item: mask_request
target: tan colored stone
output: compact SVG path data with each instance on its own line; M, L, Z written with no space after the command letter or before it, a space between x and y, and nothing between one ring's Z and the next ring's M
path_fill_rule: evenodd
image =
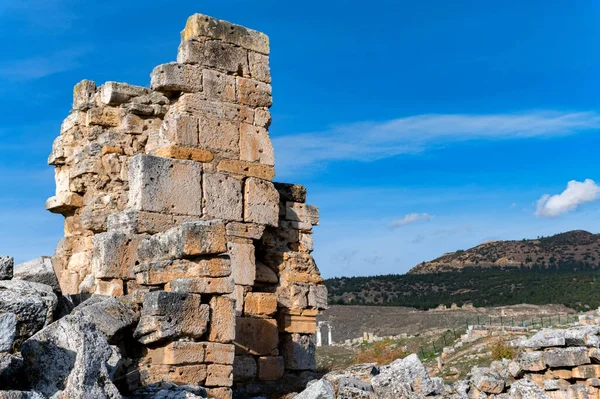
M271 79L269 63L269 57L266 55L250 51L248 54L248 58L250 73L252 78L259 81L267 83L271 83Z
M600 378L600 365L596 364L592 365L583 365L572 368L572 378L584 379L595 378Z
M176 222L173 215L152 212L138 211L132 211L131 210L112 214L108 216L107 221L108 231L119 231L128 234L154 234L165 231L172 228L181 223Z
M255 282L259 283L268 284L278 284L279 280L277 273L263 263L258 261L256 264L256 275Z
M263 224L274 226L278 226L279 200L279 195L271 182L250 177L246 180L244 190L244 221L249 222Z
M215 296L210 300L211 318L211 322L209 326L209 340L213 342L228 343L232 342L235 338L236 334L236 324L235 311L234 307L235 303L233 299L226 297L221 297Z
M573 378L571 369L555 369L557 370L553 370L550 372L552 376L551 378L560 379L569 379Z
M262 237L264 230L264 226L259 224L249 223L230 222L226 226L226 235L231 236L256 240L260 239Z
M271 166L275 164L275 159L273 147L267 129L249 124L242 123L240 126L240 158L242 161L255 162Z
M239 153L239 124L227 120L202 117L199 120L199 135L198 140L200 147L215 151L226 157L232 157L237 158Z
M230 365L212 364L208 364L207 369L206 386L211 386L228 387L233 385L233 367Z
M96 92L96 83L92 81L88 80L83 80L75 85L73 92L73 109L82 110L86 110L94 106L94 96Z
M203 180L204 208L204 214L210 218L239 221L242 220L243 203L242 192L242 182L239 180L224 173L204 173Z
M249 162L232 160L221 160L217 166L217 170L240 175L257 178L270 181L274 178L274 168L270 166L250 163Z
M58 213L63 214L71 212L78 208L83 207L83 198L77 194L68 192L70 193L60 193L59 195L51 197L47 200L45 206L47 210L53 213Z
M207 388L207 393L209 398L220 399L232 399L232 390L229 388L221 387L217 387L219 388Z
M165 291L172 292L185 292L203 294L225 294L233 292L234 288L234 283L233 279L228 277L222 278L198 277L200 278L182 278L171 281L165 285Z
M102 295L106 295L110 296L119 297L124 295L124 285L123 280L119 279L112 279L108 280L96 279L96 287L95 294Z
M97 125L107 127L116 127L119 125L121 118L120 112L118 108L110 107L100 107L96 108L92 108L87 111L87 117L86 126L92 126Z
M235 351L235 346L232 344L226 344L210 342L203 343L205 350L205 363L214 363L227 365L231 365L234 363Z
M228 251L231 261L231 269L232 271L231 276L236 284L241 285L253 285L256 273L255 258L255 246L251 243L230 242L227 243Z
M271 115L268 109L264 108L257 108L255 111L254 125L257 126L265 128L269 128L271 124L272 120Z
M279 315L279 327L280 331L285 332L291 333L310 334L316 334L316 317L308 316L302 316L286 314L283 313Z
M235 102L236 98L235 77L217 71L205 69L203 72L203 78L204 92L208 99L213 99L229 102Z
M119 232L114 232L96 234L93 239L92 263L91 261L92 272L96 278L111 278L134 279L133 269L138 262L137 251L138 244L147 236L132 236Z
M277 311L277 307L278 303L276 294L272 293L266 293L250 292L245 296L244 305L244 314L247 316L261 316L261 317L274 315Z
M225 277L231 275L231 267L229 259L225 257L215 257L217 258L190 260L182 259L150 262L139 265L134 270L137 282L144 285L161 285L177 279L199 277Z
M152 364L173 365L178 365L197 364L205 362L205 344L200 342L192 342L176 341L170 343L163 347L148 349L148 354L152 359Z
M228 121L234 123L254 123L254 109L245 105L229 103L211 99L207 99L204 93L186 93L179 97L178 101L172 105L171 110L178 113L187 113L192 114L200 118L204 116L213 119L218 119Z
M201 365L171 366L167 365L153 365L149 367L140 369L140 381L143 385L147 385L163 381L183 385L188 384L203 385L207 377L207 365Z
M192 147L188 147L176 145L172 145L167 147L158 148L152 151L152 155L154 155L159 157L172 158L184 160L189 160L208 163L214 159L214 155L209 151L202 149Z
M319 221L319 211L317 207L303 203L291 202L286 202L286 206L285 210L286 214L286 219L291 221L306 222L310 223L313 225L317 225Z
M272 104L272 89L270 85L266 83L251 79L237 77L236 81L237 101L241 104L247 105L251 107L270 107Z
M180 114L174 114L166 117L161 128L162 135L168 140L174 144L184 146L198 146L198 130L199 132L198 118L192 115Z
M236 347L236 351L241 354L264 355L269 355L278 348L279 337L279 333L276 320L272 319L236 317L236 334L234 343ZM257 341L256 337L261 337Z
M275 381L279 379L283 376L285 369L283 356L268 356L266 357L260 357L257 359L258 371L257 375L259 380L266 381Z
M156 91L165 92L181 91L186 92L199 92L203 90L202 73L202 67L195 65L171 63L156 66L151 74L151 88Z
M102 155L111 154L117 154L121 155L123 154L123 150L121 147L111 146L106 146L106 145L102 147Z

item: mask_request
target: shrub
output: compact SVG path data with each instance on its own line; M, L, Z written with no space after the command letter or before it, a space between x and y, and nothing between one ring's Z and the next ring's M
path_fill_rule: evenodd
M399 358L404 358L406 354L397 344L387 341L382 341L367 345L366 345L360 349L360 352L355 357L355 363L359 364L362 363L371 363L375 362L381 365L390 363Z
M492 359L494 360L511 359L515 358L516 354L515 349L509 346L504 338L501 337L493 343L491 347Z

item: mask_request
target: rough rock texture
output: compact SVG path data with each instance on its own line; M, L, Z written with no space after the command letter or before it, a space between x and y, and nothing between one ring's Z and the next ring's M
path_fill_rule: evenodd
M109 343L116 344L126 333L131 332L132 328L136 325L139 319L136 313L116 298L110 297L95 299L96 297L87 300L75 307L71 314L84 316L93 321L97 330L103 334Z
M13 275L14 260L12 257L8 256L0 256L0 280L8 280L12 279Z
M333 385L329 381L322 379L309 384L308 386L303 392L295 396L294 399L335 399L335 393Z
M50 257L43 256L17 265L14 269L14 279L22 280L44 284L52 287L55 293L60 293L60 287Z
M120 356L116 348L110 346L102 334L95 327L92 321L81 315L71 315L65 317L31 337L23 344L22 353L30 388L47 396L51 396L62 390L62 397L75 398L121 398L120 394L111 381L119 365Z
M166 382L161 382L159 383L151 384L134 392L130 399L188 399L207 398L207 394L206 389L197 386L187 385L178 385Z
M435 392L438 385L435 380L429 377L425 368L416 355L413 354L403 359L399 359L386 366L381 367L378 375L374 376L371 381L374 391L379 397L387 399L396 398L403 395L411 391L425 395L442 392Z
M9 312L7 313L0 314L0 352L7 352L11 350L15 338L17 326L17 318L15 314Z

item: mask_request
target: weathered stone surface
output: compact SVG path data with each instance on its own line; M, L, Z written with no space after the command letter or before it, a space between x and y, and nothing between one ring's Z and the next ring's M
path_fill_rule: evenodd
M280 313L278 320L279 328L281 332L295 333L308 334L315 334L317 325L315 316L306 316L282 313Z
M71 315L65 317L29 338L22 347L22 353L29 383L31 388L45 395L51 396L62 390L62 397L69 398L121 398L120 393L111 381L120 360L120 356L117 350L109 345L105 338L94 327L92 321L80 315Z
M112 214L108 216L107 220L108 232L117 231L127 234L155 234L169 229L175 227L174 216L159 213L128 210L121 212Z
M235 102L236 98L236 86L235 77L213 70L205 69L203 72L203 79L204 93L207 98L228 102Z
M309 335L303 335L294 333L282 335L282 343L281 348L285 363L286 369L297 370L316 370L315 351L315 346Z
M195 364L191 365L176 366L166 365L155 365L145 368L141 368L139 372L140 376L140 381L143 385L164 382L174 383L180 385L188 384L195 385L204 385L207 374L207 366L203 364Z
M235 353L235 346L232 344L227 344L211 342L206 342L202 344L205 348L205 363L214 363L218 364L231 365L234 363Z
M268 284L276 284L279 280L277 273L263 263L261 262L257 262L256 267L256 273L255 282L259 283Z
M258 370L257 375L258 379L265 381L275 381L279 379L283 376L285 368L283 356L262 356L257 359Z
M226 278L219 278L201 277L199 278L182 278L171 281L165 286L165 291L176 292L184 292L202 294L227 294L233 292L235 284L232 278L224 277Z
M267 129L249 124L242 123L240 127L240 158L242 161L255 162L271 166L273 166L275 162L275 155Z
M272 183L255 178L248 178L245 183L244 203L244 221L274 226L278 226L279 200L279 195Z
M594 364L596 365L583 365L572 368L572 377L575 378L581 379L600 378L600 365Z
M75 85L73 93L73 109L78 110L86 110L94 106L93 99L96 92L96 83L92 81L88 80L83 80Z
M148 385L135 391L133 395L133 399L203 399L208 398L206 390L203 387L190 385L177 385L174 383L162 381Z
M435 393L436 385L428 375L425 368L416 355L412 354L405 358L396 360L390 364L380 368L380 373L372 378L371 383L376 394L383 399L390 399L399 397L407 391L407 387L414 392L424 395Z
M480 367L474 367L471 371L471 380L476 387L481 391L487 393L491 393L495 394L502 393L504 389L505 383L499 374L488 368Z
M60 293L60 288L58 280L51 261L51 257L43 256L17 265L14 269L14 279L22 280L44 284L50 286L56 292Z
M522 370L527 371L541 371L545 369L546 365L544 357L542 352L523 352L518 356L517 360Z
M169 146L158 148L151 151L151 154L160 157L166 158L170 158L182 160L188 160L206 163L210 162L214 159L214 155L209 151L202 149L188 146L174 145L169 145Z
M141 96L146 94L150 91L147 88L130 85L126 83L111 82L107 82L100 87L100 101L105 104L110 105L119 105L128 102L131 98Z
M279 341L279 335L276 321L272 319L237 317L235 326L236 330L234 345L240 354L265 355L269 355L277 348ZM261 337L258 341L255 337Z
M255 358L251 356L236 356L234 360L233 367L233 371L234 381L241 381L250 380L255 378L257 373L257 366Z
M286 219L291 221L304 222L310 223L313 225L317 225L319 221L319 212L317 207L303 203L290 202L286 202Z
M251 51L248 54L248 58L250 73L252 78L259 81L267 83L271 83L271 77L270 72L269 61L268 56Z
M104 233L97 234L92 238L93 243L92 262L91 261L92 272L96 278L110 279L115 278L119 278L130 279L134 278L133 269L136 263L140 263L137 256L137 248L143 238L148 236L133 236L117 231L112 231Z
M181 43L178 52L177 61L180 63L198 64L235 74L241 75L245 75L249 73L248 58L247 50L237 46L218 40L186 40ZM256 59L254 68L264 73L264 69L258 69L262 66Z
M180 337L199 338L206 332L209 315L209 306L201 303L200 295L159 291L150 292L145 295L141 317L138 325L134 333L134 337L144 344L148 344L168 339L175 339Z
M261 238L263 234L264 230L264 226L258 224L250 223L245 223L231 222L226 225L226 235L231 236L242 238L257 240Z
M62 193L62 192L57 195L49 198L46 202L45 206L47 210L53 213L66 214L74 211L74 210L83 206L83 198L77 194L73 193Z
M226 252L226 240L224 224L220 221L201 221L186 223L162 233L157 234L142 241L138 249L138 257L142 261L169 260L211 254L218 254Z
M20 280L9 280L5 281L0 281L0 313L14 313L17 317L17 326L15 339L18 344L25 339L31 336L53 321L53 313L57 305L58 301L57 297L50 286L37 283Z
M294 397L294 399L335 399L335 391L333 385L329 381L325 379L321 379L316 381L309 384L306 389Z
M13 276L14 258L9 256L0 256L0 280L8 280L12 279Z
M203 183L205 203L204 214L211 218L238 221L242 220L243 203L242 192L242 181L223 173L205 173Z
M195 65L173 63L156 66L151 74L151 88L156 91L165 92L181 91L184 92L199 92L203 90L202 72L202 68Z
M250 286L254 284L256 274L255 255L255 248L252 243L236 242L230 242L227 243L228 252L231 260L232 275L231 276L236 284L241 285L246 285Z
M0 399L44 399L44 396L36 392L30 391L22 391L11 390L7 391L0 391Z
M271 316L275 314L277 310L278 303L276 294L272 293L267 293L251 292L246 295L244 305L244 314L251 316Z
M549 350L543 353L543 357L548 367L559 367L576 366L590 363L590 359L588 353L588 349L584 347L570 347L568 348L558 348Z
M191 260L183 259L159 261L144 263L134 268L134 272L138 283L144 285L157 285L164 284L177 279L191 278L195 276L200 277L228 277L231 273L231 267L229 259L225 256L220 256L208 259L197 259Z
M319 309L327 309L328 307L327 299L328 297L327 287L324 285L311 285L309 289L308 296L307 295L308 302L308 306L313 307Z
M92 320L97 330L103 334L110 344L117 344L122 337L131 331L138 321L138 317L134 311L115 298L111 297L107 297L99 301L95 300L88 300L75 307L72 314L80 314L87 317Z
M152 364L173 365L199 364L205 362L205 344L200 342L189 342L175 341L177 342L172 342L165 346L153 349L149 349L148 355L152 360Z
M272 89L269 84L255 80L241 77L236 77L236 87L237 101L241 104L247 105L251 107L264 107L269 108L272 104Z
M0 316L0 352L7 352L11 350L15 337L16 333L17 323L17 316L13 313L2 313Z
M227 343L232 342L236 336L235 302L232 298L214 296L210 302L211 322L209 328L209 340L215 342Z
M270 166L260 164L256 164L243 161L231 160L226 159L219 162L217 166L217 170L239 175L253 177L269 181L273 179L274 175L274 168Z
M273 182L276 189L279 193L282 201L287 202L306 203L306 198L307 192L305 187L301 185L297 184L281 183L277 182Z
M239 124L229 121L221 119L204 117L202 115L199 119L199 146L218 153L227 158L238 158L239 154Z
M213 387L213 386L224 387L228 387L233 385L233 366L229 365L213 364L208 364L207 369L206 386Z
M130 185L128 206L133 210L198 216L202 216L202 187L201 182L202 166L195 162L163 158L144 154L140 154L131 158L129 169L129 177Z

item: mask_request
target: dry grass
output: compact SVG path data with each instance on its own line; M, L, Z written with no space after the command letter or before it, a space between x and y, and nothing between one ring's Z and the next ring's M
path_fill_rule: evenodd
M399 358L404 358L407 354L397 345L391 342L385 340L383 341L377 342L361 348L359 353L355 356L354 361L356 364L377 362L380 365L388 364Z
M512 359L516 357L516 352L514 348L510 347L507 343L506 339L503 337L499 337L496 341L492 343L491 348L492 360Z

